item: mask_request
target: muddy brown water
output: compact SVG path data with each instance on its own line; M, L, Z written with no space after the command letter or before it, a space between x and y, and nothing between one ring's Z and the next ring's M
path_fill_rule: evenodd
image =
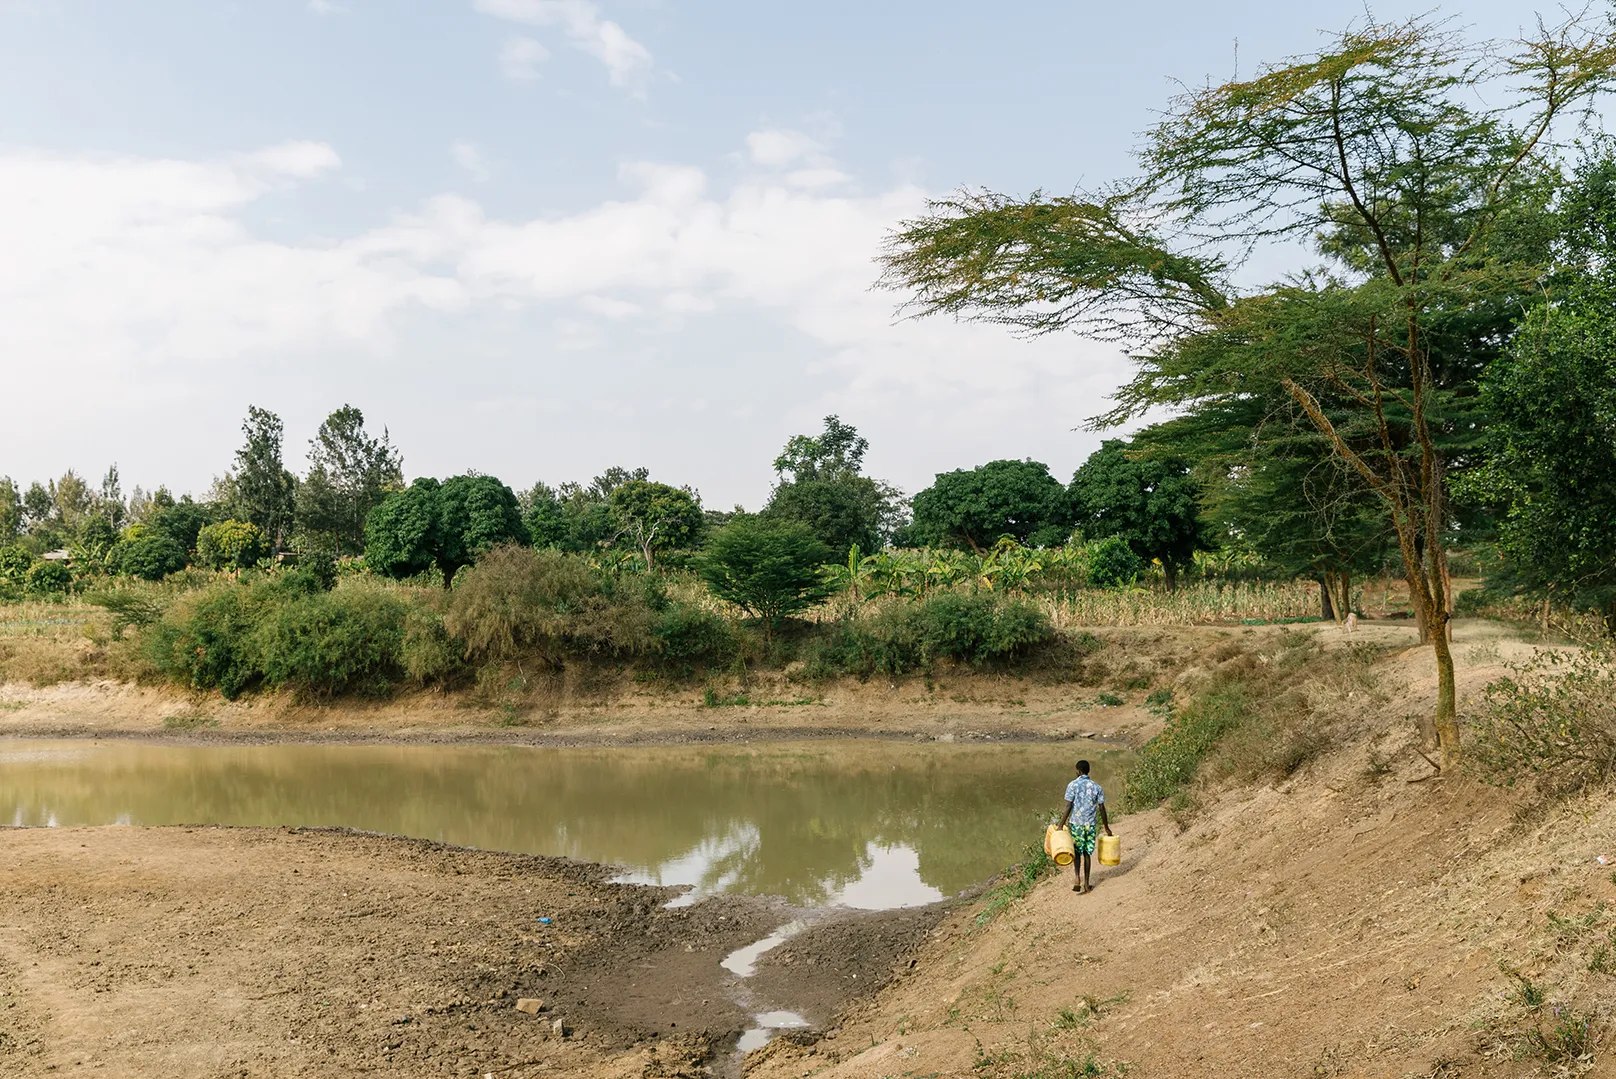
M1131 754L1090 744L979 745L912 744L856 740L709 747L553 748L506 746L261 745L199 746L55 740L0 741L0 822L21 826L202 824L336 826L403 835L485 849L552 855L621 866L624 881L690 886L685 900L721 893L779 896L800 907L838 906L875 910L921 905L955 894L1001 869L1041 836L1043 815L1057 809L1077 755L1090 757L1098 780L1114 793Z

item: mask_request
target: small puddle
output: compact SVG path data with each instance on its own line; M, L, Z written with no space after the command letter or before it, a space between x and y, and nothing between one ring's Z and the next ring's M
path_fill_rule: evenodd
M757 1013L753 1018L754 1025L742 1034L737 1044L737 1052L743 1054L762 1047L770 1041L778 1031L790 1029L807 1029L811 1024L798 1013L782 1010Z
M734 951L721 961L721 967L742 978L751 977L756 971L756 965L761 956L800 933L807 926L804 922L797 920L785 924L764 938Z

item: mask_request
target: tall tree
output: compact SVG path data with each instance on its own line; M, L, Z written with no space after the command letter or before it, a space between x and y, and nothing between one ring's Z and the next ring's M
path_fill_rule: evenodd
M276 414L255 406L249 406L248 415L242 427L245 442L235 455L234 468L228 479L230 510L234 517L257 526L271 541L273 553L284 549L292 526L296 480L283 464L283 423Z
M1064 542L1070 533L1072 520L1066 489L1050 474L1046 464L1029 460L999 460L971 469L937 474L932 486L916 494L913 500L913 523L908 532L915 543L942 546L967 547L980 553L1006 535L1022 543L1046 546Z
M500 543L529 541L515 494L495 477L463 474L441 482L431 478L419 478L407 488L389 495L369 515L366 528L366 564L375 572L396 578L409 577L436 568L441 572L444 588L451 588L457 571Z
M852 426L831 415L826 417L820 435L793 435L773 464L779 479L761 515L768 520L799 523L807 527L842 560L854 545L868 553L884 546L902 519L902 498L896 488L863 474L863 463L869 442Z
M9 476L0 477L0 546L11 544L22 531L23 523L23 506L21 496L16 485Z
M386 429L379 438L367 434L362 410L347 404L329 414L311 441L308 456L311 467L296 493L297 531L311 547L344 554L360 554L364 548L364 526L369 513L391 491L403 488L401 453L391 445Z
M618 486L612 491L609 501L622 538L632 544L640 553L648 570L654 568L657 557L669 551L689 549L699 540L705 522L699 499L692 491L646 480L634 480Z
M1616 34L1588 13L1514 43L1471 47L1430 17L1350 28L1319 53L1263 67L1255 77L1187 91L1145 139L1141 176L1094 197L1016 199L981 191L942 201L897 231L886 252L887 284L913 292L913 310L1000 322L1033 334L1071 328L1129 345L1144 364L1109 420L1129 417L1152 405L1228 392L1228 377L1252 376L1279 388L1383 503L1393 526L1414 605L1434 648L1439 693L1428 733L1449 769L1460 755L1449 622L1450 600L1445 550L1452 520L1446 477L1453 462L1442 435L1466 430L1464 411L1475 398L1475 346L1498 346L1474 329L1542 277L1529 249L1555 176L1560 117L1609 88L1616 65ZM1240 295L1230 270L1254 245L1312 238L1330 265L1259 293ZM1222 384L1171 363L1186 342L1228 345ZM1468 358L1467 372L1443 387L1448 361Z
M1497 504L1503 512L1498 546L1509 562L1511 583L1523 591L1600 612L1608 632L1616 635L1616 315L1616 289L1604 284L1586 289L1570 300L1533 311L1505 361L1493 368L1486 394L1497 421L1488 433L1493 456L1468 485L1469 493Z
M1120 537L1144 561L1160 560L1170 588L1175 590L1179 572L1190 565L1196 552L1211 548L1199 513L1200 484L1192 477L1188 461L1173 455L1138 456L1124 440L1106 440L1077 470L1068 491L1077 527L1089 538Z

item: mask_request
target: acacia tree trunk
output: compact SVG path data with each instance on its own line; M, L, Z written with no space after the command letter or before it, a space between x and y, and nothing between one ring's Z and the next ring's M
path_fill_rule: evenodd
M1320 591L1320 612L1321 618L1335 620L1335 615L1331 592L1329 571L1323 571L1319 577Z

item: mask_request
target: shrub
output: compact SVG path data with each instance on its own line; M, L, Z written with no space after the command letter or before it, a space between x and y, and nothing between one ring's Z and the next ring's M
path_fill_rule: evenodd
M452 593L443 621L447 633L464 641L466 657L485 660L504 658L523 652L536 652L558 663L571 627L569 616L577 612L597 589L592 569L578 556L551 549L541 550L506 544L495 548L462 574Z
M650 652L656 607L665 602L654 579L642 576L619 577L593 570L579 555L508 545L493 549L458 578L442 620L447 634L464 642L465 657L484 662L533 653L558 667L566 653L602 651L625 656Z
M938 661L978 665L1009 660L1025 654L1053 636L1045 614L1021 601L1005 601L991 595L943 593L918 602L888 605L866 618L843 620L808 659L809 674L820 677L843 672L867 677L875 673L899 674L918 669L931 670Z
M406 675L423 684L446 681L461 669L465 644L451 637L445 628L442 615L437 610L413 605L405 616L403 637L401 645L401 662Z
M197 535L196 546L198 562L215 570L251 568L270 555L270 543L264 533L252 523L233 520L226 520L200 529Z
M247 647L254 625L252 586L221 581L209 587L182 597L157 625L153 626L141 640L147 660L159 671L196 689L217 689L228 699L236 698L259 678Z
M1088 552L1088 583L1094 587L1107 588L1122 587L1133 584L1144 567L1144 563L1121 536L1110 536L1095 543Z
M666 667L689 677L697 667L714 667L728 664L736 654L738 643L729 622L716 614L701 608L684 604L673 604L661 612L651 630L660 661Z
M1608 645L1567 654L1540 650L1527 662L1510 664L1512 674L1486 686L1482 711L1473 721L1474 739L1471 760L1485 778L1500 785L1511 785L1523 776L1534 776L1549 794L1564 794L1607 782L1616 776L1616 655Z
M0 580L8 581L20 587L25 585L28 572L35 562L31 552L20 546L11 545L0 547Z
M1248 713L1248 699L1245 684L1233 678L1223 677L1203 694L1168 718L1166 727L1143 746L1125 781L1125 803L1130 810L1146 809L1157 805L1176 793L1193 779L1202 760L1224 735L1242 722Z
M25 583L28 591L38 595L60 595L69 592L72 586L72 573L66 565L60 562L42 560L32 565L26 572Z
M316 591L264 607L254 633L249 655L264 683L275 688L290 686L322 697L342 692L380 693L399 675L407 607L401 599L374 586L356 582L336 591Z
M122 540L113 546L109 554L108 564L112 572L155 582L186 567L188 561L185 549L168 536L150 531L144 531L133 537Z

